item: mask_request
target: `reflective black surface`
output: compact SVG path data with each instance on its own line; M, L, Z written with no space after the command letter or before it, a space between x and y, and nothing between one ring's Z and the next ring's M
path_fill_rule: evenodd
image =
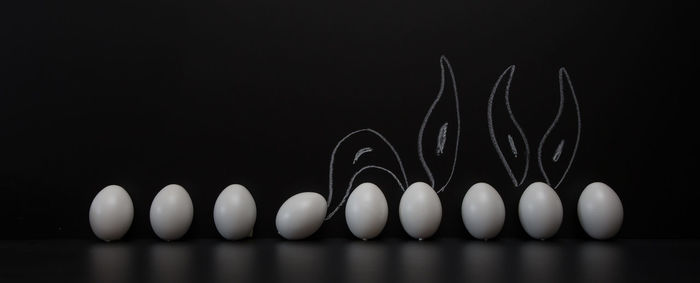
M165 243L154 240L143 240L109 243L74 240L38 241L0 241L0 282L38 281L45 282L252 282L529 282L685 282L700 280L700 240L618 240L609 242L570 240L539 241L507 239L484 242L460 239L439 239L423 242L394 239L364 242L346 239L329 239L295 242L272 239L258 239L239 242L228 242L213 239Z

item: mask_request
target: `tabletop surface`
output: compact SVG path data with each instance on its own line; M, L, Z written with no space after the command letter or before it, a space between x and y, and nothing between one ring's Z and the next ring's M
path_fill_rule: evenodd
M231 242L215 239L197 239L173 242L163 242L152 239L140 239L110 243L105 243L94 240L44 240L0 241L0 282L7 282L275 282L624 282L696 282L700 276L700 240L693 239L675 240L623 239L604 241L561 239L542 241L519 239L499 239L486 242L455 238L437 239L420 242L392 238L366 242L350 239L332 238L309 241L284 241L280 239L254 239L238 242Z

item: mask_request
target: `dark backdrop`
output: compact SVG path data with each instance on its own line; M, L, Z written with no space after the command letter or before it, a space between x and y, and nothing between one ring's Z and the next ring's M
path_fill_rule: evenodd
M187 188L195 205L195 219L187 237L217 237L212 218L213 201L224 187L235 182L248 186L258 205L255 236L275 237L274 217L283 200L301 191L327 192L329 157L335 143L352 130L369 127L382 132L395 146L404 160L409 181L428 181L417 157L416 137L422 120L440 85L440 55L445 54L454 68L462 112L462 133L455 177L441 196L445 213L437 236L468 237L460 216L460 202L468 187L481 180L498 188L506 204L507 218L502 236L526 237L517 218L517 203L524 186L514 189L489 139L486 117L487 99L497 77L511 64L517 65L512 87L512 106L533 148L527 184L543 180L534 159L538 141L553 119L558 103L557 68L564 66L569 70L581 106L583 126L580 149L568 176L558 190L564 206L564 221L558 237L584 237L576 216L576 202L585 185L596 180L606 182L618 192L626 208L621 237L700 237L695 203L700 195L692 182L697 148L694 113L697 37L685 15L688 10L673 1L221 1L112 1L6 1L0 4L0 221L4 238L92 237L87 212L93 196L106 185L118 184L127 189L135 204L135 220L127 237L155 237L148 223L148 208L159 188L174 182ZM387 175L374 171L360 176L381 186L389 202L390 217L382 237L404 237L397 214L401 192ZM342 211L325 224L315 237L349 236ZM437 173L450 169L438 165Z

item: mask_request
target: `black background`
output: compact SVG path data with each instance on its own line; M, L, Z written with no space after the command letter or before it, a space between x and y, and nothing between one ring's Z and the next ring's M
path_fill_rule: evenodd
M625 206L625 219L620 237L699 237L695 204L700 195L692 183L696 150L695 95L696 31L689 26L688 9L670 1L161 1L7 1L0 6L0 222L5 228L0 239L31 238L92 237L88 221L89 202L101 188L112 183L122 185L134 200L135 216L128 238L155 237L147 221L151 199L165 185L176 182L188 189L195 206L194 222L187 237L218 237L212 218L213 201L224 187L235 182L245 185L255 197L258 208L255 236L276 237L274 218L281 203L296 192L311 191L327 194L329 154L337 141L352 130L369 127L378 130L394 144L405 162L409 182L428 180L417 158L416 137L422 120L440 85L439 56L445 54L454 68L462 111L462 136L455 177L442 195L444 218L437 236L468 237L460 216L460 201L471 184L484 180L500 190L508 211L502 236L526 237L517 219L517 203L524 186L514 189L490 142L486 121L486 100L497 77L511 64L517 65L511 98L514 110L534 149L557 111L557 70L564 65L569 71L581 105L583 126L580 148L570 172L558 190L564 206L564 221L558 237L585 237L576 217L576 200L587 183L605 181L617 191ZM390 217L382 237L407 237L400 227L397 210L401 192L387 175L369 171L360 179L381 185L389 203ZM342 210L313 237L349 236ZM542 180L532 152L531 171L524 184Z

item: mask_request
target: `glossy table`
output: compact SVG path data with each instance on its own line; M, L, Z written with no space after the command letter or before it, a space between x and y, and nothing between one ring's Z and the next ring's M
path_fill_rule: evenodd
M621 239L607 242L573 239L558 239L544 242L524 239L501 239L485 242L458 238L436 239L422 242L389 238L365 242L349 239L324 239L309 241L292 242L279 239L252 239L240 242L228 242L216 239L197 239L167 243L151 239L141 239L109 243L103 243L93 239L81 240L46 240L0 241L0 282L287 282L540 282L700 282L700 240L643 240Z

